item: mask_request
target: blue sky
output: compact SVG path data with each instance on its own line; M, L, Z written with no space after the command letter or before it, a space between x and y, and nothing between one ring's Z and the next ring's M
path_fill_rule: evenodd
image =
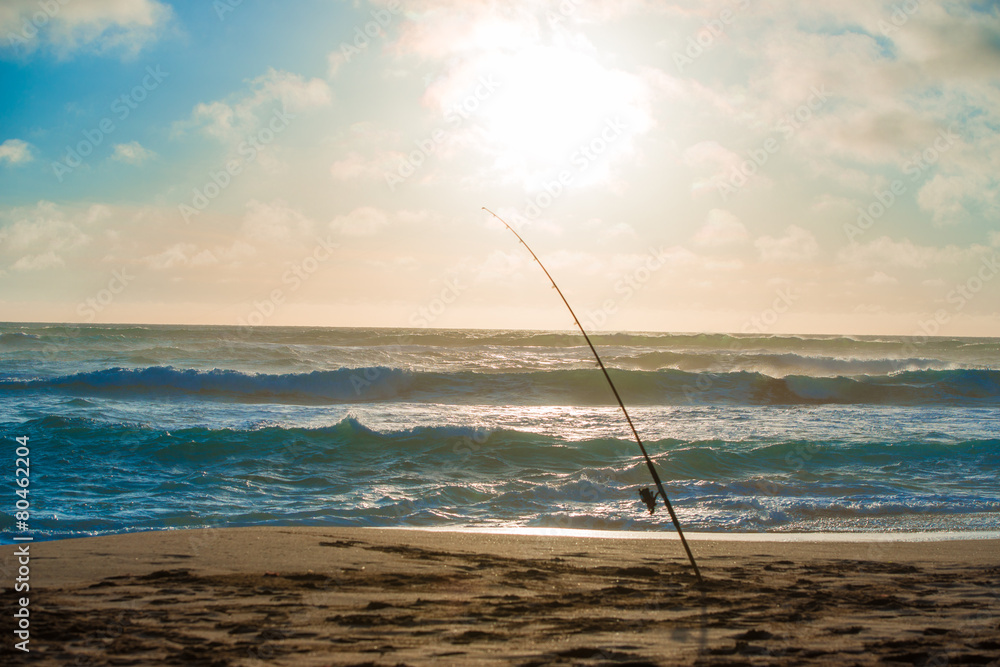
M456 0L172 3L161 0L12 1L0 12L0 314L2 320L535 328L571 326L530 258L481 207L486 205L514 223L541 256L591 329L795 333L996 335L1000 289L995 260L1000 249L1000 11L995 2L844 2L833 8L786 1L460 2Z

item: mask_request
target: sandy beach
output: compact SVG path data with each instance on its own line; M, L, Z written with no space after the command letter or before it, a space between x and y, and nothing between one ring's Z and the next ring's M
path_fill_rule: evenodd
M998 664L1000 658L1000 550L994 540L918 542L780 542L699 540L691 543L705 578L697 583L677 539L630 539L366 529L273 527L151 532L31 544L31 655L14 650L9 630L1 650L4 664L219 665L646 664L894 664L927 665ZM14 608L15 546L3 546L4 599Z

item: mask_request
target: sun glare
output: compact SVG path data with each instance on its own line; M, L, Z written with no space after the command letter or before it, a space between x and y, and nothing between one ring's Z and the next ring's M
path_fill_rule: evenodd
M491 62L498 85L493 97L483 107L482 124L489 149L495 154L497 166L527 181L547 176L562 169L578 169L590 160L604 159L628 145L628 136L644 124L637 107L641 91L639 82L632 75L606 68L590 56L562 47L535 47L507 56L498 57Z

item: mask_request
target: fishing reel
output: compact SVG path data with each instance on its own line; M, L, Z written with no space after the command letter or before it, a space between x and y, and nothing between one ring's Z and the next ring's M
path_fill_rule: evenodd
M656 506L656 498L661 495L659 491L657 493L653 494L649 488L642 488L639 492L641 498L648 508L650 514L654 514Z

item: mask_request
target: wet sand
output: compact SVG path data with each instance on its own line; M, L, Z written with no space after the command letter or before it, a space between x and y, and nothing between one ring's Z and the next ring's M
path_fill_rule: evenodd
M266 527L153 532L31 544L30 655L15 650L9 610L0 655L2 664L80 665L549 665L797 665L801 664L928 665L1000 664L1000 542L993 540L921 542L810 542L692 541L705 580L698 584L677 539L636 540L581 537L305 527ZM16 545L0 547L5 609L15 610Z

